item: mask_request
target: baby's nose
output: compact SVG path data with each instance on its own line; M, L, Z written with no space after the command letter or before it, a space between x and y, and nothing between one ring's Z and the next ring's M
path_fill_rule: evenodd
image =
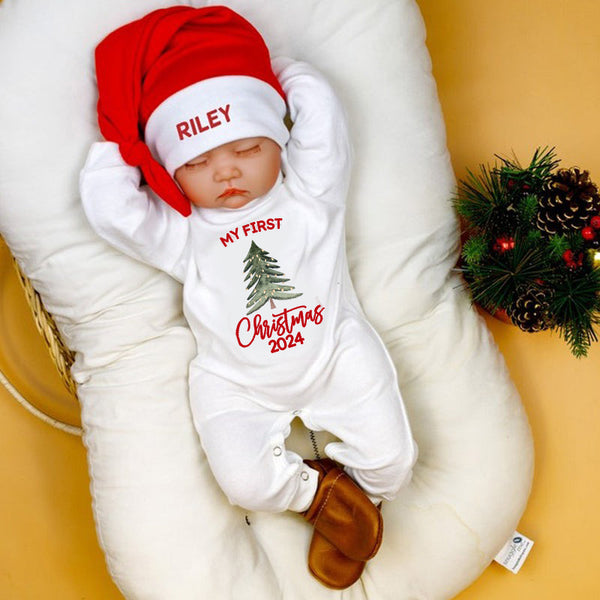
M214 174L215 181L224 181L239 177L240 177L241 173L238 167L234 164L224 164L217 167Z

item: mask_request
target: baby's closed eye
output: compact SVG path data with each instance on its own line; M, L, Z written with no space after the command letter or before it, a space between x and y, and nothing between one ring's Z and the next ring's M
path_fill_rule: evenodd
M248 156L254 154L255 154L261 151L261 147L259 143L255 145L250 147L237 150L236 149L236 154L239 156Z
M185 164L184 166L189 169L195 169L203 167L207 165L208 163L208 159L206 158L201 158L203 159L198 158L193 161L190 162Z

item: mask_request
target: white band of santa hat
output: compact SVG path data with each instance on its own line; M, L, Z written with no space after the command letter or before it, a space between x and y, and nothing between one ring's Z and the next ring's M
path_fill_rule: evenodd
M283 120L286 110L285 95L271 68L269 52L260 34L251 24L229 8L221 6L198 8L176 6L157 10L112 32L96 47L96 71L99 95L98 118L101 131L107 140L118 143L123 158L130 165L140 167L147 182L160 197L186 217L191 211L190 203L171 177L176 169L200 154L228 142L249 137L269 137L283 147L289 136Z
M154 110L146 124L145 133L146 142L152 153L159 158L169 174L173 175L178 168L195 157L223 144L239 139L253 137L268 137L283 147L288 139L289 133L284 123L286 105L282 98L272 86L257 78L244 76L223 76L202 81L185 88L167 99Z

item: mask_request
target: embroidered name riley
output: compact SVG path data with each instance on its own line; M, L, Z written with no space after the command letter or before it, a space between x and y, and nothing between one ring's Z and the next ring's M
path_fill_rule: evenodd
M229 114L230 108L230 103L224 107L220 106L209 111L204 116L196 115L189 119L176 124L177 135L180 141L184 140L187 137L191 137L197 135L226 123L230 122L230 118Z

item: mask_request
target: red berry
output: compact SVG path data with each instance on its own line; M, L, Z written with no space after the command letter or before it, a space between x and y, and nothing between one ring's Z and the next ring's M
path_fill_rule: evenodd
M595 229L600 229L600 215L598 215L593 217L592 217L590 222L591 226Z
M588 241L593 240L596 236L596 234L593 228L589 226L585 226L581 231L581 234L584 239Z
M569 263L573 261L573 251L570 249L566 249L568 250L565 250L562 256L565 262Z
M497 252L502 254L514 248L515 243L513 237L498 237L495 242L493 249Z

